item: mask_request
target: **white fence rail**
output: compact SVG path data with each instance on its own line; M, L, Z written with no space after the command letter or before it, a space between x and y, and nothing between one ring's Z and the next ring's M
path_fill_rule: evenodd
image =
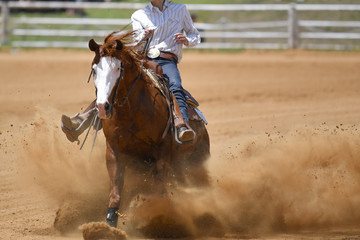
M44 1L35 2L31 1L10 1L7 5L11 8L41 8L56 9L60 8L83 9L89 8L104 9L138 9L142 8L146 6L146 4L138 3L123 3L101 2L60 2L52 1L54 2ZM187 4L187 8L191 11L287 11L290 7L286 4ZM360 4L298 4L296 8L300 11L360 11Z
M38 17L20 17L22 18L14 19L13 23L18 24L41 24L62 25L68 25L66 24L73 25L110 25L117 26L126 25L130 23L130 19L115 19L93 18L58 18Z
M331 21L325 20L319 21L299 20L297 16L299 11L343 11L347 12L360 11L360 4L346 4L342 5L334 4L188 4L187 8L191 11L276 11L287 12L288 21L241 22L201 23L195 23L197 28L201 29L201 36L207 40L196 48L253 48L268 49L305 48L328 49L360 49L360 21ZM136 9L143 8L147 4L134 3L90 2L53 2L43 1L39 2L17 1L1 1L1 44L17 47L43 47L80 48L87 47L87 43L84 38L103 37L108 34L110 30L89 30L87 26L109 26L117 29L130 23L130 19L71 18L26 17L12 18L9 13L10 9ZM46 40L29 41L29 37L82 37L82 40L44 41ZM351 32L328 32L318 30L325 27L338 28L350 28ZM331 42L328 43L303 43L303 40L318 39ZM331 43L332 40L353 40L352 44ZM68 25L68 29L56 28L57 25ZM73 29L76 25L83 29ZM42 27L51 25L51 29ZM253 42L257 40L262 42Z

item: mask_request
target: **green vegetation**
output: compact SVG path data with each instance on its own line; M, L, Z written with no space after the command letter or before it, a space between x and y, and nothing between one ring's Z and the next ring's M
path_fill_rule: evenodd
M87 17L94 18L130 18L132 14L135 10L129 10L111 9L102 9L104 10L98 9L86 9L85 12Z

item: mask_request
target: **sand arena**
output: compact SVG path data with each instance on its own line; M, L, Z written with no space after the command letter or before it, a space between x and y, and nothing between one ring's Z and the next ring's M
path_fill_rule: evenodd
M210 135L212 156L207 165L212 179L212 187L205 189L188 189L174 193L169 201L163 202L155 197L136 205L136 200L128 199L132 206L130 219L125 219L119 224L125 229L131 229L131 221L146 225L146 219L153 219L159 214L171 213L179 223L178 227L147 228L148 236L157 231L177 237L186 232L195 236L223 236L238 239L246 238L279 239L360 239L360 53L288 51L247 51L235 53L186 52L180 67L184 85L200 102L200 108L209 121L208 130ZM81 152L78 145L67 141L60 128L60 117L62 113L73 114L85 107L94 97L93 83L86 83L93 54L89 51L53 50L22 50L14 53L0 52L0 110L0 239L83 239L77 225L104 218L108 191L108 179L104 160L105 142L102 133L98 138L91 160L89 160L91 140ZM124 194L137 187L129 181ZM212 228L200 227L205 222ZM203 223L198 216L206 217Z

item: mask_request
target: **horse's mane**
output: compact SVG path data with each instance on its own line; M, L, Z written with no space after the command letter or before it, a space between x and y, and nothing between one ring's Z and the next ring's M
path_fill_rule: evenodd
M134 63L139 66L140 66L144 59L145 59L145 55L140 52L139 45L135 42L134 38L138 32L134 31L129 31L124 33L120 31L114 31L105 37L104 43L101 47L103 53L101 54L116 57L120 59L125 63L131 64ZM116 46L119 40L122 44L122 51L117 51Z

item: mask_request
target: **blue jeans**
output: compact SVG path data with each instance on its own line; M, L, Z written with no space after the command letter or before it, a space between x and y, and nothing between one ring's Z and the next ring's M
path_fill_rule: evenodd
M159 57L152 60L158 63L162 68L164 76L165 77L169 80L170 91L173 93L178 103L184 121L189 122L187 106L185 96L183 92L183 90L181 78L180 73L177 66L177 61L174 59L169 60L164 58Z

